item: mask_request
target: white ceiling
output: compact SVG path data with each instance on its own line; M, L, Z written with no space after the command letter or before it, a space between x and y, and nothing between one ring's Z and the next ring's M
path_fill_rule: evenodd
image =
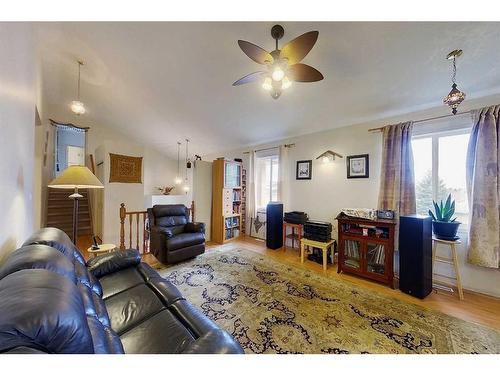
M189 137L193 153L206 154L367 121L439 106L450 88L450 63L443 58L451 49L462 48L465 54L458 60L457 83L470 99L500 92L500 23L360 23L348 22L282 23L286 34L281 42L286 42L307 31L319 30L318 42L303 62L313 66L322 72L326 79L316 83L296 83L276 101L256 83L232 88L233 81L260 68L238 48L237 39L244 39L272 51L274 42L270 36L272 22L206 23L166 22L162 23L45 23L36 25L42 68L44 99L50 116L84 125L102 124L118 130L134 139L157 148L171 156L176 156L176 142ZM83 59L86 64L82 70L82 98L88 109L88 114L78 119L69 112L69 104L76 96L77 59Z

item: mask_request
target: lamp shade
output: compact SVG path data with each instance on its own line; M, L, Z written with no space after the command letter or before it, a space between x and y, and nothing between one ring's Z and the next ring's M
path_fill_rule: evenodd
M97 177L85 166L71 166L66 169L56 178L49 183L47 187L54 188L66 189L75 188L104 188L104 187Z

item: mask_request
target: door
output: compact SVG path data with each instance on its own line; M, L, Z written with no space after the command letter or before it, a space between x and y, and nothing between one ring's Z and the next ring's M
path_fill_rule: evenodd
M85 165L85 151L83 147L71 146L67 146L66 153L67 166L79 165L81 166Z

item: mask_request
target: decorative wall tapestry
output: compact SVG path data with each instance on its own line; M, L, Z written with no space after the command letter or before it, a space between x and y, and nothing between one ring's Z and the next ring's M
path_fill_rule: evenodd
M142 183L142 157L135 157L116 154L110 153L110 175L109 182L132 183Z

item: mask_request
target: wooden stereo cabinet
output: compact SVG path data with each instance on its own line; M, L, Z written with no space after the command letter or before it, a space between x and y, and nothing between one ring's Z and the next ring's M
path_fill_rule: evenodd
M392 220L369 220L346 217L337 217L338 223L338 272L350 273L386 284L393 288L394 268L393 270L394 256L394 235L396 222Z
M243 200L242 187L242 163L223 159L218 159L213 162L212 199L212 241L219 243L223 243L239 237L242 233L242 204Z

